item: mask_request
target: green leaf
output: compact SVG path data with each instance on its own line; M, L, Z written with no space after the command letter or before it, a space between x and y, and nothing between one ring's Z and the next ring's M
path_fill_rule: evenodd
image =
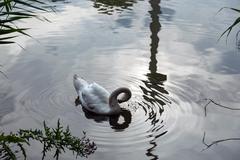
M47 4L43 2L38 0L27 0L29 1L41 4Z
M5 40L11 39L19 36L8 36L10 37L6 37L0 38L0 41Z
M24 157L24 160L28 159L27 158L26 152L25 149L21 143L16 144L18 145L21 150L22 153Z
M7 159L16 160L16 156L15 155L12 151L9 146L4 143L3 142L2 146L4 150L7 154L7 155L9 158Z
M27 142L25 140L21 138L16 136L17 135L10 135L12 134L6 136L4 135L0 135L0 142L6 142L11 143L14 142L12 143L21 142Z
M14 6L14 8L19 10L22 11L26 12L27 13L36 13L33 11L22 7L16 6Z
M40 7L35 6L26 2L19 0L14 0L15 2L26 6L32 8L43 11L47 12L47 10Z
M32 37L30 35L24 32L24 31L30 29L28 28L14 28L8 25L1 25L4 27L9 29L10 30L9 33L4 33L2 34L7 34L16 32L20 33L29 37ZM1 36L1 31L3 31L3 29L1 30L0 28L0 34Z
M4 2L3 3L5 4L3 4L5 8L8 13L11 9L12 11L12 5L11 4L12 0L4 0Z
M0 44L9 44L16 43L14 41L0 41ZM0 72L2 73L1 70Z
M34 14L33 14L21 12L2 12L1 14L0 12L0 16L7 15L16 15L21 16L34 17L38 15Z
M0 20L0 25L7 23L12 22L23 19L30 18L29 16L13 16L15 17L10 17L4 20Z
M8 34L16 32L22 33L26 34L26 33L22 31L26 30L28 29L23 28L19 29L13 28L9 29L1 29L0 31L0 35Z

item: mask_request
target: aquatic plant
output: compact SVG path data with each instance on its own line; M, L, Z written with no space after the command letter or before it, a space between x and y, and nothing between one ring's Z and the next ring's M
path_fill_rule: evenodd
M7 135L6 136L3 132L0 136L0 159L9 160L13 160L17 159L16 154L20 150L25 160L26 158L26 154L25 150L23 146L25 144L29 145L29 143L18 135L16 134L11 133ZM11 149L11 148L12 144L14 144L19 148Z
M202 143L206 146L204 149L201 150L204 151L208 149L214 145L216 145L223 142L230 141L239 141L240 139L239 137L234 137L222 139L217 140L210 143L207 143L205 139L206 135L206 133L205 131L202 139Z
M25 31L30 28L21 28L16 25L16 22L18 22L25 19L32 18L36 18L40 20L47 20L47 19L36 14L37 11L47 12L53 9L51 7L47 9L47 4L41 0L0 0L0 44L8 44L15 43L12 39L19 36L19 34L25 35L31 37L30 35L25 32Z
M205 139L206 135L206 133L204 130L204 136L203 134L202 142L206 147L203 149L201 150L204 151L208 149L214 145L216 145L223 142L230 141L237 141L235 140L239 141L240 139L239 137L234 137L222 139L217 140L210 143L207 143ZM207 115L207 108L211 102L212 103L216 105L216 106L222 108L236 111L238 110L239 112L240 108L234 108L226 106L216 102L213 100L209 98L205 98L207 99L202 99L208 101L206 105L204 106L205 118Z
M240 10L235 8L225 7L224 7L222 8L217 12L223 11L221 10L225 9L229 9L234 11L238 13L239 13L239 17L235 19L235 21L223 32L219 38L220 40L226 33L227 35L227 39L229 35L234 27L236 27L239 23L240 25ZM238 44L238 38L240 31L240 27L239 30L236 35L236 40Z
M212 99L208 98L206 98L202 100L208 101L204 107L205 118L207 115L207 107L210 106L208 105L212 103L216 105L215 106L227 109L231 110L235 110L235 111L239 110L240 112L240 108L234 108L226 106L216 102Z
M11 133L7 135L3 133L0 136L0 159L9 160L9 159L13 160L17 159L18 153L21 153L25 160L27 157L25 146L30 146L30 141L33 140L37 141L43 144L42 159L46 158L45 157L47 152L50 152L54 150L54 155L53 157L57 160L59 159L59 155L63 153L67 149L73 152L76 156L76 159L78 156L83 157L87 157L91 154L95 152L96 148L95 143L90 141L86 136L86 132L83 132L84 136L80 138L73 136L72 135L68 126L65 130L58 120L56 128L49 128L43 121L44 128L43 130L37 129L29 129L27 130L21 129L16 133Z

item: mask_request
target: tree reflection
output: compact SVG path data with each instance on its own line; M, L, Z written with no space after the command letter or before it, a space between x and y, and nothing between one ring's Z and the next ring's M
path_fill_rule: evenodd
M112 15L114 11L116 11L120 12L127 9L130 10L134 3L136 3L136 0L91 0L94 2L93 7L98 9L99 13L108 14L108 15Z

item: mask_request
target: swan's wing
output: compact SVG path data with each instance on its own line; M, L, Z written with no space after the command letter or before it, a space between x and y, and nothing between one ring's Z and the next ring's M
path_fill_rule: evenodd
M99 96L97 97L102 100L104 103L108 103L109 101L109 97L110 95L108 91L104 88L96 83L93 83L88 86L92 89L93 93L94 91L95 96Z
M87 106L99 106L103 104L108 104L109 100L109 95L108 91L99 85L95 83L90 84L87 88L86 86L82 91L82 98L84 102L85 102Z

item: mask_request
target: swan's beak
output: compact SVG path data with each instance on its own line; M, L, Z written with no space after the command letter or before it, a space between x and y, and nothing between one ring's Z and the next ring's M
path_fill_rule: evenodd
M78 74L74 74L73 78L76 79L80 76L76 75Z
M81 100L80 102L79 95L75 100L75 106L81 105Z

